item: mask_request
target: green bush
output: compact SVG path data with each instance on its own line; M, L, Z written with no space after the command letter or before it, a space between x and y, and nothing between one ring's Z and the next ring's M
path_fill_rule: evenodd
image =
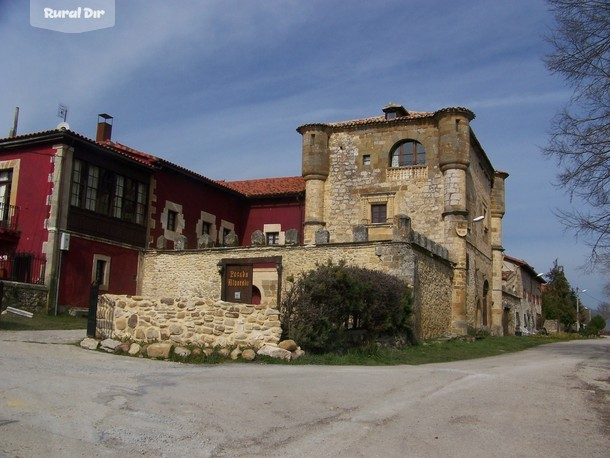
M477 339L482 339L491 336L491 332L489 330L486 326L484 326L477 328L471 327L473 326L468 326L467 331L468 335Z
M601 315L597 315L591 319L587 326L586 330L588 335L599 335L600 331L604 330L606 326L606 321Z
M412 340L411 317L411 295L408 286L396 277L378 271L347 265L344 261L336 264L329 262L303 274L292 282L281 305L281 317L284 334L283 338L293 339L306 350L314 353L333 352L343 352L352 347L359 347L382 341L407 342Z

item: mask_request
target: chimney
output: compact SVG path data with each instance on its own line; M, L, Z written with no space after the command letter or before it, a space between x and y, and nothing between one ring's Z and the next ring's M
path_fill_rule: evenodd
M105 113L100 113L102 114L98 114L98 120L96 138L96 142L102 142L111 140L112 126L113 117Z
M9 133L9 137L14 137L17 135L17 131L19 112L19 107L16 107L15 110L13 126Z

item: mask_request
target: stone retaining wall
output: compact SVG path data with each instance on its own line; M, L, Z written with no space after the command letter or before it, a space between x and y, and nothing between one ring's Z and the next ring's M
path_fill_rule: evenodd
M241 304L195 298L156 298L135 296L101 295L98 302L96 338L109 338L141 343L164 342L180 345L193 345L201 347L247 347L257 349L266 344L277 345L281 336L278 308L263 305Z
M3 310L7 307L13 307L32 312L41 310L46 307L48 292L47 286L9 281L2 281L3 287L3 297L1 306Z
M545 328L548 333L556 333L564 331L563 326L559 321L560 320L545 320L544 323L543 327Z
M449 263L443 262L426 251L415 246L414 252L417 262L414 292L414 303L418 305L415 315L415 332L418 339L427 339L439 337L450 333L452 324L452 285L453 269Z
M414 232L409 241L366 242L301 246L273 246L238 248L222 248L176 251L148 251L143 255L140 294L151 297L206 297L217 303L221 298L222 278L218 267L222 261L253 258L281 258L279 284L282 291L291 285L289 280L330 260L336 263L343 260L348 264L382 271L398 277L414 288L415 329L417 338L426 338L444 335L451 331L451 299L452 265L447 259L447 250ZM277 307L277 298L263 302L269 306ZM235 307L242 307L238 304L231 305ZM265 289L260 284L258 289Z

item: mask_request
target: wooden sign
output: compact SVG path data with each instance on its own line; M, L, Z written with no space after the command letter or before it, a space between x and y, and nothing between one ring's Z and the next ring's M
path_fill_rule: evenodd
M252 265L227 265L225 275L225 300L229 302L251 303L252 297L252 289L253 267Z

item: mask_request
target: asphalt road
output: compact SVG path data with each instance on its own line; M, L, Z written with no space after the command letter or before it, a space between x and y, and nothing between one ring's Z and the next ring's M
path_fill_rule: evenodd
M546 345L519 353L470 361L420 366L377 367L277 366L249 364L211 365L189 365L118 356L85 350L69 343L84 337L84 331L40 332L0 332L0 457L101 457L110 456L179 457L498 457L608 457L610 453L610 338Z

